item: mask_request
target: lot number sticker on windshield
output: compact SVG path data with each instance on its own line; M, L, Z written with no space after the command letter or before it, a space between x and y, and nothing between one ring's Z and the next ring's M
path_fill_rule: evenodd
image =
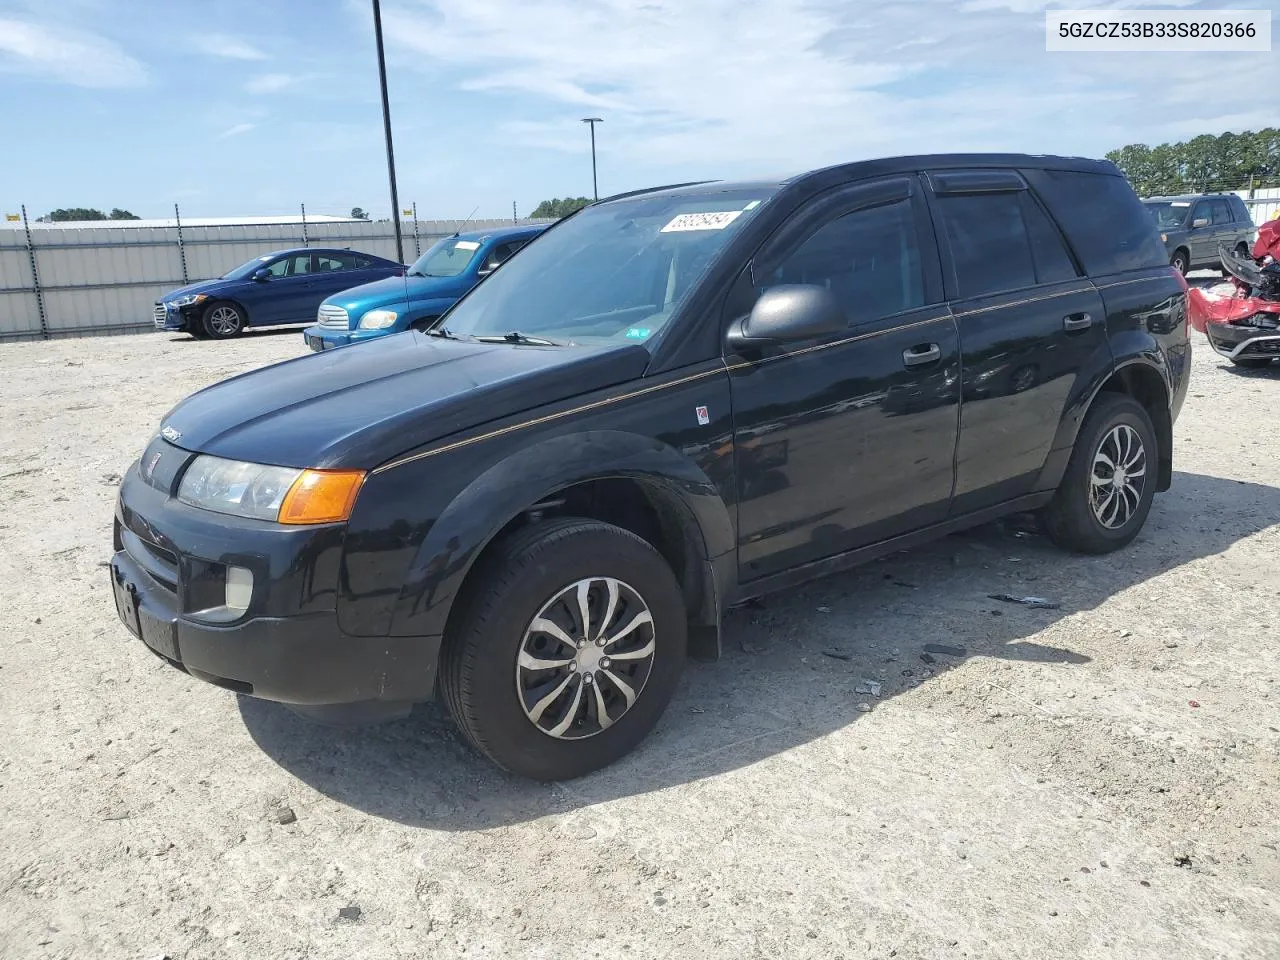
M662 228L660 232L678 232L708 230L720 230L725 228L740 216L743 211L739 210L681 214L675 217Z

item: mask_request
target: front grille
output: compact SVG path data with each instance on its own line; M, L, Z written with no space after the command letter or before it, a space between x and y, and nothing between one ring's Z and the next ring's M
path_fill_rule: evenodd
M131 530L121 527L119 531L119 538L124 551L154 580L171 593L176 594L178 581L178 564L176 555L154 543L144 540Z
M348 312L342 307L325 304L318 309L317 322L320 327L330 329L348 330L350 322Z
M154 308L154 324L157 329L164 329L167 319L167 310L163 302L156 302Z

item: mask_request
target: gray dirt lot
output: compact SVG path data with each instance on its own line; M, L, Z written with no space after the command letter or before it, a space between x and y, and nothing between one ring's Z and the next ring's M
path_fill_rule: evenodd
M534 785L501 774L467 750L438 711L383 728L335 732L185 677L146 653L117 622L104 570L116 482L171 404L202 384L303 351L293 331L218 344L158 335L0 346L3 647L0 658L0 957L128 958L664 957L731 958L1280 958L1280 653L1280 434L1266 427L1280 399L1280 371L1236 373L1197 336L1191 395L1177 427L1176 477L1135 546L1105 559L1068 557L1009 523L944 540L729 614L725 659L691 667L656 735L618 766L565 786ZM1061 610L1031 610L986 599L1002 592L1052 597ZM963 645L968 655L921 662L923 643ZM854 692L863 676L884 681L879 699Z

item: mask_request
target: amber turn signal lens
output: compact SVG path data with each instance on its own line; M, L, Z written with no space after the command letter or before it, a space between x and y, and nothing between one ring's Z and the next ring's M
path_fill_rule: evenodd
M281 504L278 521L283 524L314 524L338 522L348 520L366 474L362 471L341 471L305 470L292 485Z

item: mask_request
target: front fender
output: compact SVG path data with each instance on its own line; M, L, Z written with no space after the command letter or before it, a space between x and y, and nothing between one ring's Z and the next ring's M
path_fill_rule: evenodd
M733 530L729 512L715 485L697 464L678 450L654 438L613 430L595 430L552 437L517 451L488 467L448 502L430 528L408 569L392 616L391 635L442 635L455 596L480 553L509 522L533 505L574 484L604 478L628 478L654 485L676 504L697 532L694 548L703 562L733 550Z

